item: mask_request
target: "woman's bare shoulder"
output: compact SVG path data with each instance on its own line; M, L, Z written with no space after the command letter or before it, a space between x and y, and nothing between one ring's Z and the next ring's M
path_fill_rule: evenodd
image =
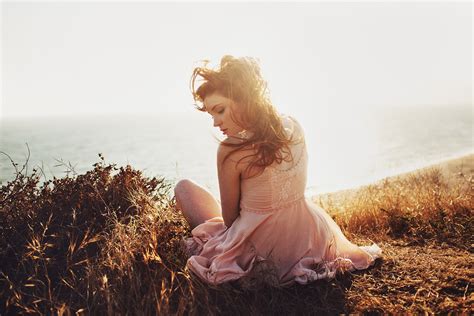
M219 145L218 152L221 154L225 154L232 153L232 158L241 158L249 155L249 153L254 153L256 152L253 146L250 144L244 147L242 147L237 150L238 146L232 146L235 145L241 144L241 140L236 138L235 138L230 137L220 143Z
M218 161L222 161L227 156L228 156L227 160L233 164L239 171L244 172L254 156L257 154L256 150L250 145L243 148L236 150L237 146L227 146L224 144L239 144L241 141L238 139L231 140L233 138L229 138L219 144L218 153Z

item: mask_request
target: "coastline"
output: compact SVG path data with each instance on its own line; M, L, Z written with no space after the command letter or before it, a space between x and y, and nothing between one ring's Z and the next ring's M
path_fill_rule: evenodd
M311 200L315 201L320 198L331 197L333 200L338 201L348 198L354 195L358 192L368 187L368 186L379 185L385 181L406 178L417 174L424 173L432 169L437 168L440 170L442 177L450 187L459 183L463 176L466 177L470 177L474 178L474 153L444 160L440 162L433 164L411 171L383 178L372 183L359 186L352 188L312 195Z

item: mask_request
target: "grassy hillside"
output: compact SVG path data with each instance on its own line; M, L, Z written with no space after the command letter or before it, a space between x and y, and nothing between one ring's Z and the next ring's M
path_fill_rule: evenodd
M384 258L369 270L352 273L341 271L333 280L321 280L305 286L296 285L286 288L275 288L257 278L232 282L214 288L202 283L185 268L186 257L180 246L181 239L191 233L170 195L172 184L162 178L147 178L130 166L122 167L106 163L100 154L99 160L89 172L79 175L69 171L64 178L55 178L40 185L41 170L34 170L29 176L23 170L17 170L15 179L0 187L0 314L36 313L85 314L249 314L289 314L369 312L468 312L474 303L473 284L473 245L474 176L472 155L466 160L469 167L458 165L448 172L439 166L382 181L359 189L315 197L315 202L327 210L352 240L365 244L373 240L383 248Z

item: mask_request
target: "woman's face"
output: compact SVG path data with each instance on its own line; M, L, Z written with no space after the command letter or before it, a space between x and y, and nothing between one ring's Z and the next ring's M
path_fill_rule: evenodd
M236 105L232 100L227 98L223 96L217 92L214 93L206 96L203 103L206 111L212 116L213 120L214 126L219 128L225 135L230 136L238 136L238 132L240 132L244 129L234 121L231 116L231 112L239 119L239 112Z

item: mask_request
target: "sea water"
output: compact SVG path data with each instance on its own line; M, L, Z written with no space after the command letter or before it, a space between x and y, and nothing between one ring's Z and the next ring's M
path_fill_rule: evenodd
M80 174L92 169L93 164L100 161L98 154L103 154L106 163L115 163L118 167L128 165L140 170L148 177L163 176L173 183L183 178L191 178L219 197L219 190L216 167L216 153L219 139L223 139L223 135L213 126L209 115L197 111L192 113L134 114L120 115L116 114L62 117L4 118L0 120L0 159L0 181L4 184L15 177L15 170L9 158L18 164L19 169L29 159L24 172L30 173L35 166L44 172L43 181L75 172ZM472 106L453 106L390 108L358 112L329 111L322 115L305 115L295 116L305 131L309 159L306 195L310 195L354 187L398 173L412 170L447 159L474 152L473 145L473 123Z

